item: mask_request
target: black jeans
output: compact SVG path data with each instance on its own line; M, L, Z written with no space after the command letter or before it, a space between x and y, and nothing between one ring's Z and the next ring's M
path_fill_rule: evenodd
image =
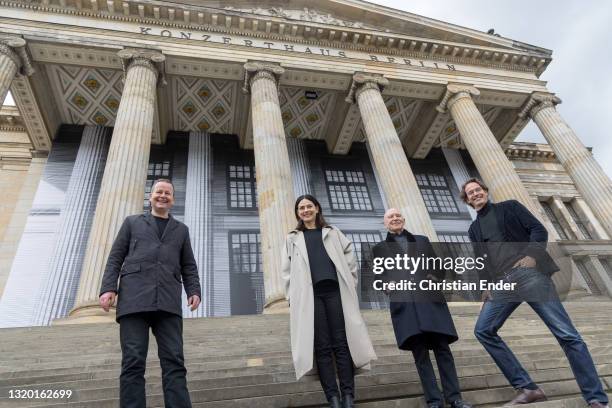
M145 383L145 372L149 341L149 328L153 331L158 347L158 355L162 371L162 380L165 407L180 408L192 407L186 383L186 370L184 364L182 331L183 327L182 317L166 312L158 311L129 314L120 318L120 337L122 353L122 366L120 378L120 408L146 408Z
M323 390L328 401L334 396L340 397L336 380L336 373L334 369L334 356L341 391L343 396L349 395L354 397L354 373L352 359L347 341L340 293L337 281L326 280L318 283L314 286L314 351L320 380Z
M438 387L435 374L429 354L429 349L433 350L436 360L439 372L445 400L450 403L455 401L461 399L460 387L453 356L446 338L442 335L438 335L434 333L425 333L411 340L411 350L413 354L427 404L438 403L443 407L442 396Z

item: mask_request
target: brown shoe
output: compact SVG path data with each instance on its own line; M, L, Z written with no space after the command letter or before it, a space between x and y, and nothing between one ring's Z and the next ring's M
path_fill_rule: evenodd
M591 401L589 404L590 407L593 408L609 408L608 404L605 404L598 401Z
M531 403L543 401L547 400L547 399L543 391L539 388L533 390L525 389L521 389L516 397L511 401L505 404L504 403L504 407Z

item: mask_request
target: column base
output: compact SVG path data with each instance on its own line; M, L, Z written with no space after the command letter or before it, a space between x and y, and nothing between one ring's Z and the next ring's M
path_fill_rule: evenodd
M576 272L572 272L570 280L568 285L566 288L562 288L563 294L561 297L563 301L573 301L582 298L587 297L591 295L587 288L586 284L580 275L579 277L577 270Z
M572 301L577 299L584 298L590 296L590 293L585 289L576 285L578 286L572 287L571 287L569 291L565 295L563 300L566 301Z
M280 298L273 300L269 301L264 305L263 314L282 314L289 313L289 304L287 300L283 297L284 298Z
M104 312L97 303L95 304L88 304L77 307L72 310L68 317L52 320L51 325L87 324L108 323L115 323L116 311L115 307L111 307L110 312Z

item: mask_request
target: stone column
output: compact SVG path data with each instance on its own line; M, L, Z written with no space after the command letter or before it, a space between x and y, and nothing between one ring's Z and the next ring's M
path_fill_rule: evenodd
M473 101L472 96L478 96L481 92L473 86L460 84L448 84L446 93L437 109L440 113L449 110L463 141L483 180L490 190L490 194L495 201L502 201L510 199L516 199L533 212L541 220L543 219L540 209L535 206L513 166Z
M460 190L464 183L471 178L468 170L462 158L459 150L446 147L443 147L442 150L444 156L450 169L456 184L459 190ZM476 217L476 211L471 207L463 203L466 207L473 221Z
M283 284L281 280L281 258L284 253L283 247L286 235L295 227L296 221L293 211L294 203L294 195L291 169L278 96L278 79L285 72L282 67L269 63L249 62L244 65L245 71L245 91L251 94L251 116L256 173L262 257L266 303L264 307L264 313L272 313L287 310L287 304L285 300Z
M561 216L559 221L565 224L570 231L572 236L570 239L584 240L586 238L582 232L578 227L565 205L561 198L557 196L553 196L552 204L552 208Z
M551 94L541 93L534 93L518 116L530 116L538 126L543 135L554 151L558 159L572 179L578 189L608 233L612 235L612 182L574 132L557 111L554 106L561 103L561 99Z
M377 188L379 192L383 205L384 209L390 208L387 203L387 202L384 191L383 192L381 180L375 165L374 166L374 162L372 154L371 149L368 142L366 142L366 147L369 159L372 166L373 171L375 179L377 184Z
M594 215L589 207L586 203L583 198L575 198L574 200L579 210L579 214L581 212L590 225L592 229L592 235L599 239L606 240L610 239L610 236L603 227L599 221Z
M125 75L124 86L112 136L93 223L88 243L74 308L70 313L71 319L91 317L83 320L96 321L95 316L108 316L98 306L99 291L104 270L110 249L120 227L127 216L142 212L145 182L151 143L156 103L156 87L165 56L155 51L125 49L118 52L123 64Z
M311 194L310 183L311 176L307 150L304 144L304 140L295 138L286 138L288 151L293 178L293 186L296 197L306 194Z
M358 73L353 76L353 81L346 101L350 103L357 103L359 108L374 165L379 175L386 200L390 208L396 208L400 210L406 219L406 228L414 233L427 235L433 242L438 240L432 223L415 178L381 94L382 88L388 84L388 80L380 76L373 76L368 74Z
M66 315L72 308L83 263L83 259L94 213L100 179L103 174L103 169L107 154L110 129L99 126L85 126L66 193L66 195L48 271L48 275L43 278L43 285L39 294L35 310L34 325L47 325L52 320Z
M26 43L24 39L16 36L0 34L0 107L2 106L13 80L17 74L30 75L34 72L25 48Z
M31 161L16 202L14 211L6 227L3 239L0 246L0 300L2 299L4 292L5 285L9 277L14 260L18 252L18 247L25 229L31 207L33 202L47 162L47 157L34 157Z
M593 282L597 288L602 294L612 298L612 278L608 274L605 268L602 264L597 255L593 254L586 257L583 261L586 267L586 271L585 272L589 274Z
M212 153L210 134L203 132L189 132L189 145L187 167L185 210L184 220L190 231L190 235L194 256L197 262L202 290L202 301L198 309L192 312L187 306L186 295L183 290L183 317L206 317L211 315L212 295L212 270L211 256L212 244L211 206Z
M449 84L445 95L437 108L438 112L444 112L448 109L458 129L462 139L484 182L488 186L492 199L497 202L513 199L518 201L526 207L534 216L538 218L549 232L549 241L556 242L554 228L546 216L541 206L534 200L530 196L499 143L493 134L473 101L472 96L478 96L481 92L471 85L459 84ZM548 248L550 254L565 270L555 275L555 282L562 291L573 292L577 281L567 266L567 258L558 247L553 245Z

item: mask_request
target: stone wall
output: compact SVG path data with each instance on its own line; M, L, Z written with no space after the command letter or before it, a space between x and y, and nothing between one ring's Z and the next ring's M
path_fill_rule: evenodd
M0 297L1 297L19 239L23 230L40 174L43 167L44 159L32 159L30 150L31 146L27 133L21 132L0 131L0 190L3 198L0 202Z

